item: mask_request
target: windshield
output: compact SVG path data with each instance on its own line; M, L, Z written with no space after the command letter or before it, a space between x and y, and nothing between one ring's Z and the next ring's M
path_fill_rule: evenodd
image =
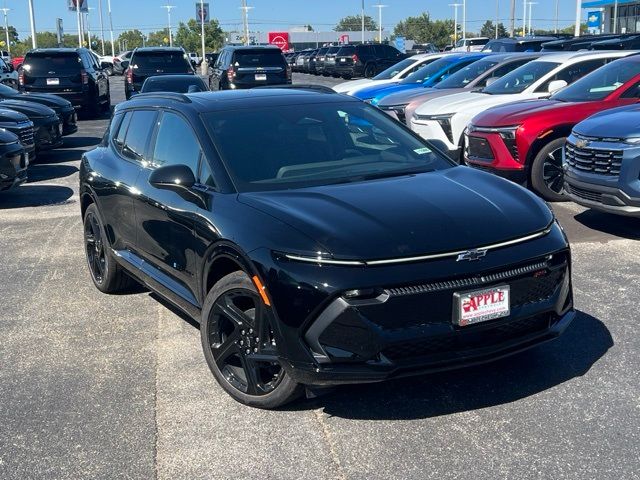
M578 80L555 94L551 98L561 101L573 102L602 100L614 91L618 89L635 76L640 74L640 62L619 60L612 62L605 66Z
M444 69L456 61L459 57L444 57L429 64L421 68L404 79L399 83L406 84L420 84L425 82L432 78L435 75L440 73Z
M402 71L408 68L415 63L417 63L415 59L408 58L399 62L383 71L372 79L375 80L384 80L391 79L397 75Z
M30 75L51 75L51 71L57 74L79 74L80 69L82 69L82 63L79 55L75 52L59 52L53 53L40 52L36 53L28 53L23 66L26 73Z
M415 174L452 167L452 163L432 151L427 143L413 136L385 114L361 102L335 102L318 104L275 106L219 111L205 114L204 118L222 159L239 191L261 191L360 181L370 179Z
M174 73L191 71L190 63L185 53L173 51L158 51L156 52L136 52L132 60L132 65L134 69L160 70L164 72L174 72Z
M169 78L162 76L157 76L151 77L145 81L140 93L157 92L193 93L198 92L207 91L208 89L200 77L190 75L189 78Z
M475 62L465 67L441 82L434 87L440 89L457 88L463 88L491 68L499 63L499 61L489 58Z
M518 68L497 80L489 86L482 90L483 93L494 94L516 94L522 92L534 83L556 68L559 64L554 62L538 61L533 61Z

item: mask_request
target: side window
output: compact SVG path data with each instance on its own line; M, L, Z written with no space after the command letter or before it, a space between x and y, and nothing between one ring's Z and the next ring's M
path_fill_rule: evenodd
M81 52L79 53L82 63L84 69L92 69L93 67L92 63L85 52Z
M636 98L634 99L640 98L640 82L637 82L634 84L625 91L620 97L621 98Z
M547 92L550 82L556 80L563 80L567 82L567 84L571 84L582 77L607 63L607 59L598 59L577 63L566 67L549 79L536 90L538 92Z
M198 178L200 179L200 183L207 186L211 187L215 187L215 184L211 170L211 169L207 161L203 158L200 164L200 170Z
M173 113L165 112L162 116L153 153L152 162L158 166L176 164L183 164L189 166L196 177L198 173L198 164L201 151L199 142L190 125L178 115Z
M468 60L470 61L461 62L458 64L454 65L449 68L438 77L435 81L436 83L441 81L448 77L459 70L460 70L476 60Z
M495 69L490 75L476 86L482 87L486 86L487 81L491 78L499 78L505 75L515 69L529 62L531 60L520 60L516 62L511 62Z
M100 146L105 147L109 145L109 142L112 138L115 142L115 136L118 129L119 124L122 119L123 115L122 113L118 113L112 118L100 144Z
M126 133L132 117L133 113L131 112L126 112L122 121L119 125L120 126L112 124L117 130L117 135L114 130L113 143L116 151L121 152L122 148L124 144Z
M155 120L157 116L156 111L138 110L134 111L127 130L126 137L122 150L122 155L133 160L138 161L144 160L145 155L151 132L153 131Z

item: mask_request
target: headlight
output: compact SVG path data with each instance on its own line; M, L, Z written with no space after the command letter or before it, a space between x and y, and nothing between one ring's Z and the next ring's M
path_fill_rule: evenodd
M477 126L472 124L468 126L468 132L470 133L474 132L489 133L496 133L500 134L503 138L508 139L515 139L516 134L517 130L522 126L520 125L509 126L501 127L485 127Z
M624 142L625 143L633 145L637 145L640 144L640 137L630 137L623 140Z
M431 115L422 115L415 113L414 112L413 119L416 120L425 120L436 121L449 120L453 117L454 113L443 114Z

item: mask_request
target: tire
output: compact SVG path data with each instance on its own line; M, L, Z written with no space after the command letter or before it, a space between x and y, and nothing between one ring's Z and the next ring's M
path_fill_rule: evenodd
M365 66L364 73L364 77L367 78L371 78L375 76L376 72L376 68L374 64L370 63Z
M200 325L201 338L204 355L210 370L221 387L235 400L249 406L266 409L277 408L296 399L302 394L303 388L289 377L277 359L277 347L273 330L270 310L262 301L252 281L246 273L238 271L224 277L216 283L206 297ZM259 362L255 353L260 356Z
M121 266L117 264L110 252L109 246L102 220L95 203L91 203L86 210L83 221L84 227L84 235L85 255L90 272L92 280L97 289L106 294L126 292L139 284L123 270Z
M564 193L564 173L562 165L562 149L565 143L566 138L563 137L552 141L542 148L536 156L531 167L531 186L536 193L546 200L556 202L568 200Z
M12 79L6 79L1 82L2 84L7 86L15 90L18 90L18 83L16 80Z

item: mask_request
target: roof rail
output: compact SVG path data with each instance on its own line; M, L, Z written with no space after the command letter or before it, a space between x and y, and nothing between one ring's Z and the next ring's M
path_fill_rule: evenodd
M295 89L306 90L317 91L321 93L334 94L338 92L329 87L323 85L317 84L287 84L285 85L266 85L257 87L255 88L262 89Z
M192 101L187 95L179 93L173 92L150 92L146 93L141 93L134 96L130 99L149 98L161 98L169 100L173 100L184 103L192 103Z

